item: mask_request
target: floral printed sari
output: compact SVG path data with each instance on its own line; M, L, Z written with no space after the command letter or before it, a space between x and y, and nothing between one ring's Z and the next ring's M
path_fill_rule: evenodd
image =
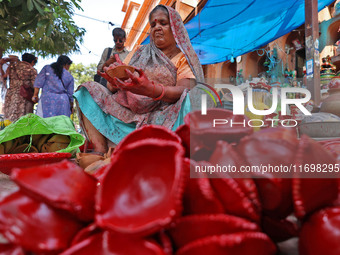
M20 89L22 85L33 88L34 81L37 75L37 70L28 63L24 61L21 61L17 63L12 63L9 67L9 72L10 86L7 90L5 98L4 111L5 118L10 120L13 122L20 118L20 117L25 115L29 113L33 113L33 103L23 98L20 94Z

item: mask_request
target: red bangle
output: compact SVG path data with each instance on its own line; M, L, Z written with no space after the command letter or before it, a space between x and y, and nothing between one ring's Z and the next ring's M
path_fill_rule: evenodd
M153 98L155 91L155 85L153 81L152 80L153 89L152 98Z
M164 97L165 93L165 89L164 85L160 84L158 84L162 87L162 91L160 96L156 98L153 98L154 101L158 101L162 99Z

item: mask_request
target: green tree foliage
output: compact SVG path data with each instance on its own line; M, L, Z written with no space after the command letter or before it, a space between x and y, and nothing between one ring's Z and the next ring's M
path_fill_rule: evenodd
M0 56L2 51L7 52L21 52L29 50L34 51L39 55L44 57L49 55L54 56L79 51L79 46L77 42L82 42L82 38L86 30L76 26L72 18L75 8L82 10L79 4L82 0L0 0Z
M75 88L76 88L83 83L89 81L93 81L93 78L97 71L97 64L93 63L88 66L85 66L81 63L77 64L73 64L71 65L69 70L75 80Z

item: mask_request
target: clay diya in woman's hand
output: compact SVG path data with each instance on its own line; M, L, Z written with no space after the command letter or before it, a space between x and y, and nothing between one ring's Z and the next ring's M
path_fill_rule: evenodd
M133 73L135 70L135 68L131 66L125 65L120 65L118 66L111 66L105 70L106 74L112 78L116 77L117 78L121 80L125 80L130 78L129 77L126 71L124 70L128 70Z

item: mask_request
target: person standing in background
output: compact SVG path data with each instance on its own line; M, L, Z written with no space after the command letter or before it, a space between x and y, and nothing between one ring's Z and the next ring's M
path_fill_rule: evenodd
M74 81L73 77L68 71L72 62L70 58L64 55L58 57L57 61L49 65L44 66L38 75L35 81L34 86L34 94L31 100L36 103L39 101L37 116L38 115L45 118L54 116L63 115L70 117L73 104ZM38 97L40 89L42 90L40 101Z
M25 53L22 56L22 61L20 61L15 57L8 58L4 58L0 60L0 67L2 70L2 65L7 62L10 62L6 72L5 78L9 79L9 87L6 92L5 98L4 109L4 117L9 120L13 122L25 115L29 113L33 113L33 102L30 100L24 98L20 93L20 89L22 86L33 89L33 85L37 74L37 70L33 67L37 62L37 58L33 54Z
M97 71L102 72L103 72L103 68L110 65L111 64L116 61L115 57L114 55L118 54L121 61L123 61L126 57L128 55L129 51L127 51L124 45L126 40L126 35L125 31L121 28L114 28L112 32L113 38L115 45L113 48L105 48L103 52L100 60L97 66ZM98 75L96 75L95 81L100 83L101 84L106 87L107 81L103 78Z

